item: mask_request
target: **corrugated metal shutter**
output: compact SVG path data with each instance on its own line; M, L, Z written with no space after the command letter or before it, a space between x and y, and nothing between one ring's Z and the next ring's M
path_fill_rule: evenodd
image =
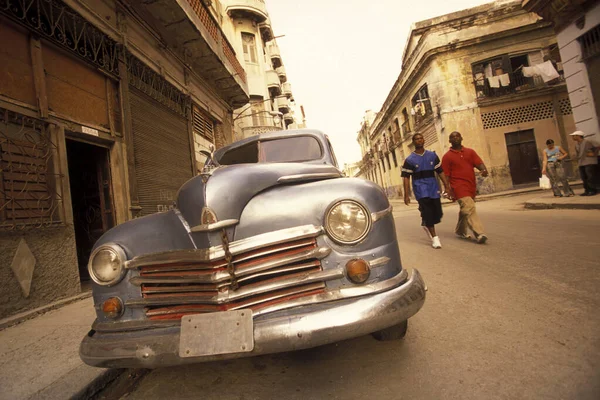
M136 89L131 88L130 94L135 162L135 171L139 201L142 208L141 215L145 215L168 210L173 203L176 194L181 185L193 176L191 161L190 144L188 135L186 119L172 112Z
M199 135L212 142L214 141L214 123L212 119L202 110L195 106L193 108L193 129L195 134Z

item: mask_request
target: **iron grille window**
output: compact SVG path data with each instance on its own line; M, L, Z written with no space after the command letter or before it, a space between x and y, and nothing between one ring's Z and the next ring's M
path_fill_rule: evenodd
M52 155L56 150L56 146L50 139L47 125L37 120L0 108L0 229L21 229L29 227L40 227L47 226L61 222L59 212L60 199L54 188L60 181L60 176L53 169Z
M582 48L582 57L584 60L595 56L600 55L600 25L596 25L596 26L582 36L578 38Z
M417 92L412 99L412 105L414 113L415 120L415 124L419 124L423 122L423 120L432 114L432 109L430 99L429 97L427 84L424 84Z

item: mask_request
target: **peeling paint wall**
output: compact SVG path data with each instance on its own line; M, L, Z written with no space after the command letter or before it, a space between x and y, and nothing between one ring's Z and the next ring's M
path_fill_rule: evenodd
M80 286L77 262L74 231L72 227L58 226L59 227L45 228L18 232L0 232L0 318L4 318L18 312L37 308L62 298L72 296L80 293ZM25 240L36 260L32 280L29 297L25 298L18 281L11 269L11 264L18 245L21 239Z

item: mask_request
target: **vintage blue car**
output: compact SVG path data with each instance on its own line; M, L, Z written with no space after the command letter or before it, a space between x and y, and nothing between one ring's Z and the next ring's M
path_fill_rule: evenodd
M402 268L391 205L384 192L374 183L360 179L343 177L326 134L315 130L295 130L263 134L234 143L210 154L202 173L186 182L179 191L172 210L125 222L107 232L96 244L87 267L94 282L93 295L98 318L80 345L80 356L86 364L101 367L154 367L249 356L308 348L369 334L380 340L398 339L405 335L409 318L419 311L425 300L425 285L418 271L409 272Z

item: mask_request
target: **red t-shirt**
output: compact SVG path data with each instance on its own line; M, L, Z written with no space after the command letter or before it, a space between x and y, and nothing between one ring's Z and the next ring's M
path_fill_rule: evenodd
M457 199L465 197L470 197L474 198L476 194L476 183L474 167L484 163L474 150L464 147L459 151L451 149L443 156L442 163L442 167L445 175L449 178L450 184L454 192Z

